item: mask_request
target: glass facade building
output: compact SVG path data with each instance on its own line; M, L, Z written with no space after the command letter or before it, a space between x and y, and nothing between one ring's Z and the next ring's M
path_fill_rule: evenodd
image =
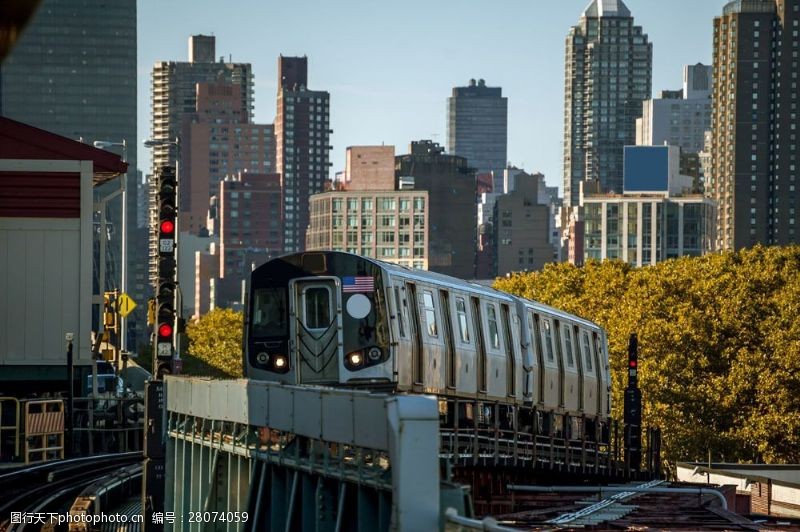
M636 119L642 117L642 102L651 96L652 74L652 45L640 27L636 26L629 10L621 0L594 0L583 13L579 23L570 30L566 40L564 138L564 203L568 208L577 205L579 198L579 182L589 180L597 180L604 191L622 192L623 146L634 144L636 139Z

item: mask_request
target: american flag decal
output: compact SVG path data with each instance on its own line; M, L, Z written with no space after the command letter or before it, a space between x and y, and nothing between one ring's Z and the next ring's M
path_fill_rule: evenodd
M342 290L344 293L363 292L374 292L374 278L370 276L349 276L342 278Z

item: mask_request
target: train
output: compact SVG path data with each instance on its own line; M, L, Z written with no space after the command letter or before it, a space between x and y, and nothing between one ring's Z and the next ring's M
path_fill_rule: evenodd
M268 261L250 273L244 328L244 371L247 378L293 384L354 387L399 393L417 393L482 405L502 405L506 412L523 407L536 410L538 432L595 441L607 440L611 403L607 339L605 331L595 323L537 302L462 280L339 251L315 251L290 254ZM492 423L487 416L479 416L479 422Z

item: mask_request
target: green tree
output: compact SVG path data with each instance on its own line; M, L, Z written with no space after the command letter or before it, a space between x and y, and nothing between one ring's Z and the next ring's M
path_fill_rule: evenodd
M665 457L672 460L705 459L710 451L714 460L798 462L800 454L800 247L757 247L738 252L669 260L652 267L633 268L619 261L589 262L582 269L566 264L550 265L540 272L513 275L495 282L496 288L531 298L595 321L608 331L613 393L612 417L622 418L622 396L626 383L627 341L632 331L638 333L640 350L639 381L643 393L645 424L663 428Z
M186 333L189 339L188 355L184 360L184 373L194 375L201 375L219 377L242 377L242 350L243 314L229 309L214 309L197 320L187 325Z

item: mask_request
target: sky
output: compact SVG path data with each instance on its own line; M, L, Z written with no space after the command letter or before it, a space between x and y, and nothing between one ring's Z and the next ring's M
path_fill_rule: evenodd
M187 61L190 34L215 34L217 57L252 63L255 76L255 122L273 123L276 111L277 58L280 54L309 56L309 88L331 92L331 175L344 168L346 146L383 144L395 145L397 154L406 153L410 140L429 139L446 145L446 100L454 86L465 86L470 78L485 79L488 86L500 86L508 100L508 160L516 166L544 173L548 184L561 186L562 160L565 37L590 0L406 0L399 2L384 0L226 0L138 0L138 128L140 140L150 136L150 73L156 60ZM653 45L653 93L682 87L682 65L711 62L712 19L721 13L725 0L624 0ZM149 169L149 153L139 144L140 169Z

